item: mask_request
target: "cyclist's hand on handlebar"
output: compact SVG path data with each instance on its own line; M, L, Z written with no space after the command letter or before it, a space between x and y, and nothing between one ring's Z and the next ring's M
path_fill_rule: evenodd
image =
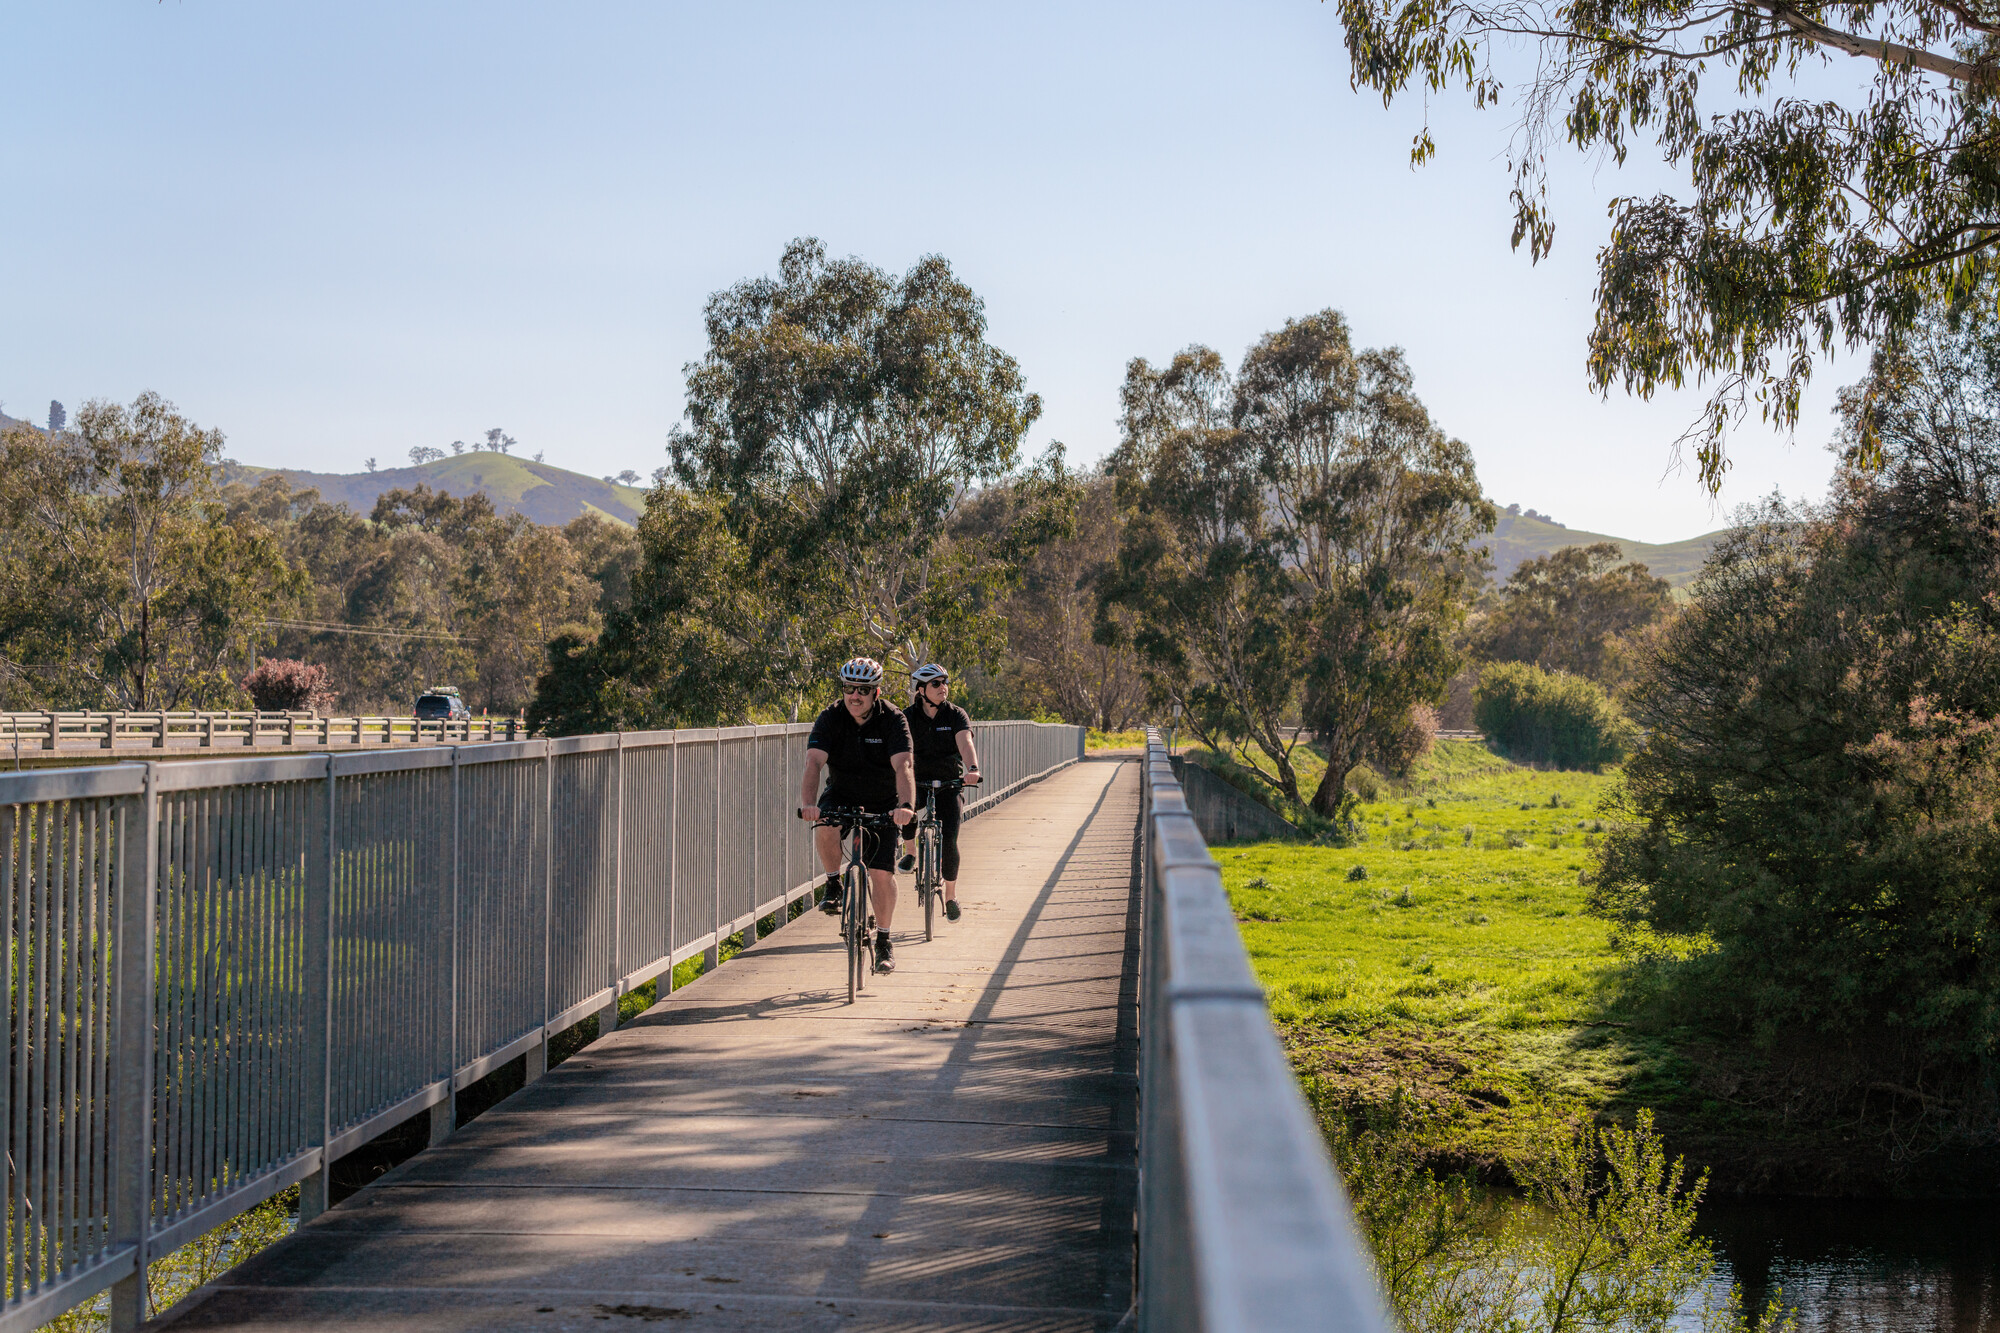
M815 805L808 805L799 809L799 817L808 823L815 823L819 820L820 814L819 808Z
M913 811L904 807L899 807L892 812L892 818L898 828L907 826L913 817Z
M981 775L977 769L972 769L963 777L963 785L974 786L981 784L982 779Z

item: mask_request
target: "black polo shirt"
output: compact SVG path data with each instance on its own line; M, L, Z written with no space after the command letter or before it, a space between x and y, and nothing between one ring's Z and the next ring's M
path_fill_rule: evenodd
M856 724L843 702L835 702L818 715L808 739L808 748L826 752L831 776L826 792L837 793L840 803L856 803L872 810L890 810L898 802L892 757L912 751L910 731L900 710L878 698L873 713L866 723Z
M914 776L920 780L962 777L963 760L956 744L958 733L971 731L973 726L968 714L962 707L948 701L939 706L934 716L927 716L921 700L913 702L904 712L911 735L914 754Z

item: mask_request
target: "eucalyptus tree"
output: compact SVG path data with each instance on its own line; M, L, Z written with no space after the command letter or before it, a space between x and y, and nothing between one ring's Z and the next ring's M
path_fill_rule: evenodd
M905 669L935 655L990 655L996 632L988 607L1011 570L1002 550L970 550L953 539L953 521L971 491L1011 473L1040 407L1013 358L987 341L983 304L939 256L924 257L900 278L855 258L829 259L819 241L803 238L786 247L777 276L746 280L712 296L705 315L709 350L688 369L687 420L669 441L676 477L691 490L723 500L723 515L773 595L764 651L776 676L797 688L824 675L828 656L862 645Z
M1255 773L1294 802L1302 800L1293 753L1299 741L1293 720L1306 650L1303 623L1294 610L1255 448L1235 419L1237 382L1218 352L1195 345L1157 369L1141 357L1130 362L1122 392L1121 443L1108 464L1128 513L1115 563L1099 583L1101 625L1113 632L1112 608L1125 608L1137 617L1130 635L1152 685L1156 704L1179 703L1188 732L1215 749L1234 739L1247 739L1264 756Z
M1236 419L1255 449L1293 604L1309 628L1301 704L1303 719L1325 749L1329 767L1311 801L1314 811L1330 817L1338 812L1348 771L1407 727L1413 707L1439 701L1461 661L1452 644L1469 596L1483 577L1483 556L1475 544L1496 525L1494 509L1481 495L1470 449L1437 429L1415 393L1412 376L1398 349L1354 350L1345 319L1331 309L1287 324L1258 343L1246 357L1239 380Z
M1596 543L1586 547L1568 547L1521 564L1499 590L1498 603L1472 637L1473 655L1492 661L1518 661L1583 676L1606 686L1616 685L1625 668L1627 639L1672 612L1672 592L1667 580L1653 577L1645 565L1624 563L1621 549L1614 543Z
M1129 609L1114 608L1100 621L1098 614L1098 585L1115 563L1124 523L1113 480L1099 468L1075 479L1073 519L1067 532L1035 543L1022 564L1021 582L1005 599L1009 684L1029 706L1051 712L1069 722L1109 731L1123 730L1141 715L1147 692L1130 639L1134 621ZM1036 502L1016 485L993 488L981 496L978 506L980 520L1006 522L1020 505Z
M129 406L93 400L79 410L74 431L44 432L17 425L0 438L0 655L47 703L150 710L226 705L236 694L234 674L250 669L255 650L270 641L269 617L282 614L305 589L268 527L251 519L233 521L223 507L215 476L223 435L197 427L157 394L143 393Z
M1598 254L1597 310L1586 359L1591 385L1649 396L1663 387L1710 383L1708 406L1683 439L1694 443L1702 480L1713 489L1726 469L1725 435L1754 405L1765 420L1793 427L1816 356L1900 337L1928 306L1964 296L1993 264L2000 237L2000 128L1994 96L2000 72L2000 9L1981 0L1633 0L1340 0L1354 84L1394 96L1463 86L1483 108L1507 96L1490 58L1496 45L1527 46L1534 70L1521 91L1512 165L1513 242L1540 260L1556 231L1546 189L1547 160L1560 143L1622 164L1635 141L1650 136L1668 163L1686 171L1690 193L1614 200L1610 241ZM1868 77L1840 96L1800 95L1799 78L1838 53L1864 61ZM1732 104L1726 115L1705 116L1697 103L1707 75L1709 94ZM1427 126L1411 150L1417 163L1435 151Z
M745 721L752 701L768 702L773 678L772 625L808 634L810 626L787 626L788 608L777 604L784 588L763 577L750 548L729 526L722 498L667 486L650 491L638 531L639 558L631 578L630 601L606 612L602 633L559 632L548 647L549 667L539 680L527 714L530 725L557 734L728 724Z
M1408 724L1413 707L1439 699L1459 660L1450 643L1483 559L1473 544L1494 525L1494 510L1480 495L1468 448L1435 428L1415 394L1407 367L1396 350L1354 351L1344 318L1330 310L1290 323L1255 344L1234 376L1213 350L1191 347L1159 371L1141 359L1127 367L1122 442L1111 464L1131 512L1115 570L1101 584L1104 605L1131 608L1139 622L1133 638L1160 696L1184 703L1189 729L1207 743L1246 739L1262 757L1252 771L1291 800L1306 804L1293 757L1303 726L1326 750L1328 770L1308 801L1324 817L1340 813L1347 772Z

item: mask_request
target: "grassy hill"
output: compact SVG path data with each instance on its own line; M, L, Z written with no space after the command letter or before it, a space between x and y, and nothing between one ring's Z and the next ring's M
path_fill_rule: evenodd
M225 478L255 484L261 477L278 472L295 488L315 488L328 502L344 502L364 516L384 491L422 484L460 497L477 491L486 494L501 513L518 512L536 523L560 525L589 512L631 525L643 514L646 491L605 481L510 455L484 451L455 455L414 467L389 468L370 473L332 474L225 463Z
M1649 544L1597 533L1565 528L1538 519L1502 513L1487 546L1494 562L1493 578L1501 582L1522 563L1565 547L1611 542L1619 546L1628 561L1645 564L1654 576L1666 578L1675 588L1688 584L1699 571L1710 549L1726 529L1668 544Z

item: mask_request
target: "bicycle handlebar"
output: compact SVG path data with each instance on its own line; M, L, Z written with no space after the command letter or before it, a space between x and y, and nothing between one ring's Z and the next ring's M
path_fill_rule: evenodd
M894 824L894 812L872 812L860 807L819 806L820 816L815 826L844 826L881 827ZM795 817L803 818L803 807L795 807Z

